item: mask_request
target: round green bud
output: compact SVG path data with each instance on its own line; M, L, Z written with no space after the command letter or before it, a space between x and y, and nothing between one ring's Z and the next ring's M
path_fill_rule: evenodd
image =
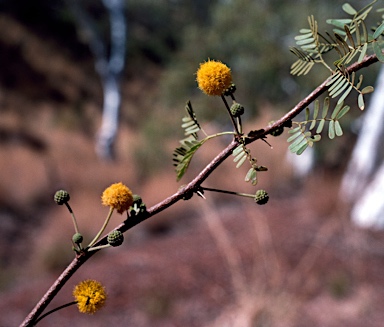
M58 205L62 205L66 203L70 200L70 197L68 192L64 190L60 190L56 192L54 196L54 200Z
M75 233L72 238L72 240L75 244L79 244L83 242L83 238L82 234L78 233Z
M108 244L109 244L114 247L120 246L123 242L124 240L124 236L122 232L117 230L114 230L108 234L107 239Z
M191 199L193 195L193 191L189 191L191 192L187 192L183 195L182 199L186 201L187 200ZM178 190L179 190L179 191L183 189L186 185L181 185Z
M139 195L135 194L133 196L133 203L130 208L129 215L132 216L139 215L137 214L144 213L146 210L146 206L142 199Z
M275 137L280 136L284 131L284 126L282 126L284 125L280 126L271 132L271 135ZM270 124L268 125L272 125L274 122L274 121L272 121L268 123Z
M234 117L239 117L243 114L244 114L245 109L244 108L241 104L237 103L234 103L231 107L230 109L231 113Z
M236 85L232 83L230 87L229 88L225 90L223 94L226 96L228 96L234 93L235 93L236 89Z
M269 197L268 193L264 190L258 190L255 195L254 199L257 204L262 205L266 204L268 202L269 198Z
M137 203L135 204L140 205L142 203L142 199L141 196L140 196L136 194L134 194L133 197L133 204Z

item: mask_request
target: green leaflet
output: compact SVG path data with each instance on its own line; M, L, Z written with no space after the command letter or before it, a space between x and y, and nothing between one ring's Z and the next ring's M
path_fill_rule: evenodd
M358 105L361 110L364 110L365 109L365 105L364 101L363 94L359 94L358 99Z
M384 55L381 48L380 47L378 43L379 42L373 42L373 47L374 53L375 53L377 57L380 62L384 62Z
M374 89L372 86L368 86L364 88L361 90L362 95L363 94L366 94L371 93L375 90Z
M286 142L290 143L289 148L290 151L299 155L303 153L308 146L312 148L313 144L321 140L321 135L327 123L328 127L328 132L327 134L329 139L333 139L337 136L343 135L343 131L339 120L347 114L351 107L344 105L344 101L340 101L331 112L328 116L330 105L329 97L326 97L323 102L323 108L321 109L319 100L315 100L311 117L311 109L306 108L305 120L300 122L292 122L294 127L288 132L290 135ZM321 111L321 116L319 115Z
M375 39L375 40L379 38L384 31L384 21L375 31L375 33L373 35L373 39Z
M364 43L364 45L362 46L360 54L358 60L359 63L363 60L366 54L368 47L368 43Z
M321 119L319 122L318 126L316 130L316 133L319 134L321 133L324 127L325 123L325 119Z
M357 12L349 3L345 3L344 5L343 3L342 9L348 14L352 15L356 15L357 13Z
M251 168L250 168L245 177L245 181L248 182L252 182L250 183L254 186L257 185L257 172L253 167Z
M326 22L327 23L335 26L341 29L343 29L345 25L350 24L352 21L352 19L327 19Z
M335 127L334 125L336 135L338 136L342 136L343 135L343 131L341 127L340 122L337 120L335 120Z

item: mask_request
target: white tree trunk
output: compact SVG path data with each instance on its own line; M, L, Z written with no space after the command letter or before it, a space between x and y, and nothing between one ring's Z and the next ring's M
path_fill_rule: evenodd
M119 113L121 102L120 85L119 80L124 68L126 49L126 37L127 29L124 11L124 0L101 0L108 11L110 22L110 32L111 38L110 55L108 58L106 42L102 40L91 18L81 6L78 0L68 0L80 26L87 37L90 48L95 58L95 68L101 79L104 99L103 104L103 108L102 123L97 136L96 145L96 151L99 156L104 159L112 159L114 155L113 147L118 129Z
M376 173L372 181L367 186L364 190L360 190L361 196L356 202L352 209L351 214L351 218L354 223L361 227L367 228L378 229L384 229L384 161L380 168Z
M363 116L362 127L350 161L346 172L343 178L341 186L341 197L353 206L351 212L351 219L358 225L363 227L380 228L384 227L384 163L383 158L384 152L384 148L381 143L384 135L384 65L381 69L377 80L377 84L370 103Z

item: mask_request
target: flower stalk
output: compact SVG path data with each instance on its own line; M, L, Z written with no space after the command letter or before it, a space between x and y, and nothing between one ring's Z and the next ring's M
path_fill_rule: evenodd
M230 194L233 195L245 197L254 198L255 196L254 194L250 194L238 192L225 190L212 188L205 187L201 187L200 190L207 191L215 192L220 193Z
M114 211L114 208L112 207L111 206L108 214L105 220L103 225L92 241L90 243L87 248L90 249L97 241L106 228Z
M225 105L227 111L230 117L232 123L234 127L236 135L239 136L241 135L240 129L241 131L241 126L239 126L239 119L236 123L235 119L232 114L229 106L227 101L226 100L224 95L221 95L221 97Z
M70 306L77 304L77 301L74 301L70 302L55 308L42 315L35 321L34 325L38 325L36 324L47 316L55 312Z
M79 233L79 229L77 221L73 211L69 204L69 203L66 202L65 204L71 216L73 223L75 231L75 233Z

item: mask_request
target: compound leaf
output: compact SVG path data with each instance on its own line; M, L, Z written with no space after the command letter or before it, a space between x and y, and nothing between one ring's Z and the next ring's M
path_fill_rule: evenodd
M196 140L190 136L189 138L181 141L180 140L181 146L175 149L173 155L173 159L177 175L177 182L181 179L186 172L188 168L193 156L200 147L206 140L206 139L199 141Z

